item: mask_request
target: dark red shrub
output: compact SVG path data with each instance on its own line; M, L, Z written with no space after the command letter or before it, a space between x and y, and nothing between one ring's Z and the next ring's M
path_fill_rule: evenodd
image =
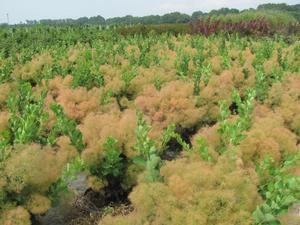
M194 21L190 23L191 32L194 34L201 34L205 36L208 36L213 34L222 33L227 33L231 34L234 33L238 33L244 35L268 35L272 32L273 28L269 22L264 18L260 18L248 21L241 21L236 23L230 22L223 22L220 20L213 20L209 18L205 20L200 20Z

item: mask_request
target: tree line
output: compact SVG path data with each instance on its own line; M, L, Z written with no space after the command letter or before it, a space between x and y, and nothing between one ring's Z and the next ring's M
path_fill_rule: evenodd
M187 23L198 19L202 17L219 16L221 15L236 14L246 11L265 10L271 10L282 11L287 12L293 16L300 22L300 4L293 5L281 4L274 4L270 3L268 4L263 4L258 6L257 9L248 9L240 11L240 10L233 8L222 8L217 10L213 10L209 12L196 11L189 15L184 13L176 12L168 13L161 16L159 15L153 15L138 17L133 16L129 15L122 17L118 17L110 18L106 19L100 15L92 17L81 17L77 19L53 19L31 20L26 20L26 24L29 25L41 24L48 25L101 25L105 26L116 25L123 25L146 24L155 24L178 23Z

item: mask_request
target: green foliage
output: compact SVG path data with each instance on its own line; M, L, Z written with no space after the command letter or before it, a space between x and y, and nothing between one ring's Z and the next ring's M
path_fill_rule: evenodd
M274 66L272 70L272 74L268 75L264 70L264 62L272 57L275 47L275 42L268 40L264 40L263 45L258 48L259 49L254 49L256 56L252 64L254 66L256 74L255 79L255 88L257 95L257 99L262 102L266 99L268 91L273 84L282 80L284 76L284 72L288 70L289 68L289 64L287 58L287 56L283 57L282 51L281 47L277 49L277 58L278 62L282 69L278 69Z
M1 167L1 163L5 161L9 156L9 152L7 152L6 148L9 144L7 140L8 139L6 139L2 137L1 136L0 145L0 169ZM2 135L3 137L3 134Z
M166 147L167 143L172 139L174 139L176 140L178 144L182 146L183 150L188 151L192 150L191 149L190 145L185 142L182 138L176 131L176 125L174 124L170 124L164 132L162 136L162 144L163 148Z
M210 78L212 74L212 66L210 63L206 65L204 64L201 69L203 76L203 80L205 85L207 86L209 82Z
M103 105L110 103L111 99L112 98L114 94L112 90L108 90L110 91L105 92L102 96L100 100L100 104Z
M123 72L121 76L122 82L123 80L125 85L124 90L124 92L127 93L128 91L129 86L131 81L137 76L138 70L137 72L137 67L132 66L134 67L129 67L125 70Z
M193 56L192 61L193 59L193 63L197 68L202 67L200 66L204 63L205 59L205 55L203 51L204 51L204 50L203 46L197 46L201 44L193 43L192 44L196 45L195 48L197 49L197 53Z
M156 77L155 77L153 81L152 81L156 89L156 90L160 91L161 87L163 83L163 82L159 76L158 76Z
M273 10L282 11L286 13L288 13L294 16L299 22L300 20L300 8L299 4L295 5L289 5L285 3L278 4L268 3L266 4L259 5L257 9L260 10Z
M175 50L175 45L171 38L168 38L167 41L168 48L171 50Z
M257 94L257 99L262 102L264 101L267 96L267 95L269 89L269 85L267 77L264 71L262 66L258 66L260 67L256 67L255 85L255 89Z
M230 61L231 61L229 56L227 55L229 54L223 54L222 57L222 65L224 69L230 69L231 68L231 64Z
M300 56L300 45L299 44L295 46L293 50L293 51L296 56Z
M147 40L143 40L143 41L138 43L139 51L140 49L140 54L138 62L138 65L142 65L147 68L149 68L150 64L149 51L150 53L152 43L154 39L150 36Z
M245 68L243 68L244 79L248 79L249 75L249 69Z
M209 161L209 162L213 161L213 160L212 156L210 156L205 138L201 137L200 137L195 141L197 141L198 147L198 149L196 149L199 153L202 160Z
M178 52L177 58L175 64L176 68L176 72L178 76L187 76L189 71L189 66L190 56L188 54L181 52L179 54Z
M228 146L233 145L237 145L246 137L244 132L250 128L251 120L250 116L253 109L253 102L257 93L252 89L248 89L246 95L243 101L238 92L234 89L233 95L233 99L236 104L239 115L235 120L230 121L229 116L230 118L229 104L225 101L220 101L219 104L220 112L220 116L218 132L221 138L221 145L218 150L222 155Z
M224 36L220 36L219 41L219 46L218 50L220 55L224 55L228 54L228 50L226 46L226 40Z
M118 148L117 145L118 141L112 137L108 137L106 141L103 145L104 151L104 158L100 166L100 172L103 177L114 176L112 177L117 177L121 176L122 173L124 168L124 164L123 160L121 156L121 152Z
M245 98L242 100L237 90L234 90L232 96L233 102L235 102L236 103L239 116L245 123L245 127L249 128L250 126L250 117L254 106L253 102L256 96L256 91L253 89L247 89L245 94Z
M256 168L257 172L261 179L261 183L259 188L260 192L264 199L264 203L256 209L253 215L257 224L262 225L273 225L280 224L276 217L276 216L287 212L288 208L294 204L300 202L300 177L288 173L288 169L294 166L299 162L300 158L300 151L295 155L291 156L287 158L281 167L276 167L275 162L270 157L266 157Z
M68 135L71 141L71 144L75 146L78 152L81 152L85 146L83 142L83 140L81 132L77 129L77 125L75 121L68 118L64 112L63 108L59 104L55 103L51 105L51 108L54 113L56 117L56 119L48 136L47 142L52 145L56 143L56 139L62 135Z
M220 39L219 52L222 57L222 67L225 69L230 69L231 67L231 60L228 53L228 49L226 45L226 41L225 37L221 37Z
M221 145L217 151L221 154L225 152L228 146L232 145L230 144L236 145L242 140L246 137L242 134L242 132L243 128L241 122L237 121L232 122L228 120L230 114L229 107L229 106L226 101L220 101L219 104L221 118L220 120L220 124L218 130L218 132L221 138Z
M77 67L73 73L72 87L75 88L80 86L85 87L88 89L90 89L94 87L100 87L104 85L104 79L103 75L89 64L84 61L80 62L78 62ZM91 62L91 59L86 59L90 62Z
M212 67L210 63L202 62L200 66L199 65L196 71L195 71L193 75L194 87L194 95L199 95L201 90L200 89L201 78L202 78L205 85L206 86L207 86L210 80L210 78L212 74Z
M137 59L136 54L136 49L131 49L130 52L125 52L125 56L129 61L131 66L135 66L138 65L139 60ZM124 76L123 74L122 76Z
M265 60L266 58L266 60L271 58L273 54L275 48L275 44L274 42L269 40L265 40L265 41L261 43L260 50L260 52L264 58Z
M257 10L249 9L251 10L246 10L240 13L236 14L231 14L213 17L213 19L219 19L224 22L231 22L235 23L241 21L249 21L253 20L257 18L265 18L273 25L286 24L286 25L292 22L296 22L296 20L293 16L288 13L282 11L270 10Z
M270 78L270 82L271 84L275 83L280 82L284 79L285 73L283 69L278 69L274 66L273 66Z
M269 59L270 59L273 54L275 48L275 44L272 40L268 39L264 39L260 44L259 46L254 47L253 46L251 50L255 53L255 58L252 64L254 68L257 68L263 66L264 62Z
M127 162L126 158L122 155L122 149L119 148L118 144L118 140L111 136L108 136L105 141L101 147L102 148L102 152L100 154L101 160L95 165L91 166L88 168L91 174L96 176L106 183L112 180L117 180L121 181L124 177L124 172L126 169Z
M238 59L240 66L244 66L245 62L245 59L243 57L242 52L239 52Z
M134 163L144 166L146 170L145 180L149 182L154 182L163 180L162 179L159 170L162 163L155 145L155 142L148 137L148 134L151 128L146 122L141 112L137 112L138 118L137 127L135 131L137 141L134 147L139 153L139 156L135 157L133 160Z
M137 142L134 147L145 160L149 159L150 157L150 151L152 148L153 152L155 148L156 150L155 143L155 142L148 137L148 134L151 128L151 126L147 124L145 118L144 120L143 115L140 111L137 113L138 117L137 127L135 131Z
M10 75L13 68L13 63L9 61L5 64L0 66L0 84L1 84L10 80Z
M146 162L146 173L145 177L146 181L151 182L163 181L162 180L163 178L161 177L159 169L162 163L161 159L157 154L156 150L154 149L150 149L149 154L149 158Z
M193 73L194 89L194 95L199 95L200 93L200 84L202 75L201 72L202 71L196 70L194 74Z
M45 143L45 131L44 122L48 119L48 115L43 110L44 103L44 99L46 95L46 91L43 91L40 98L38 99L35 98L32 93L32 89L30 83L25 82L20 84L16 94L11 95L7 101L7 105L11 114L9 121L9 132L6 137L10 140L9 142L13 143L17 143L24 144L34 142Z
M218 105L219 103L220 117L220 121L225 121L230 116L230 112L228 103L224 100L220 101L219 101Z
M77 157L70 162L66 164L63 171L61 176L58 181L51 185L49 189L47 194L49 198L54 204L58 204L60 200L63 196L69 192L69 190L68 185L70 181L73 181L77 179L77 175L81 172L85 171L87 167L86 166L84 162L80 157L79 154Z
M277 49L277 56L279 65L282 67L283 71L287 71L289 68L289 66L287 54L284 57L283 54L282 49L281 47Z

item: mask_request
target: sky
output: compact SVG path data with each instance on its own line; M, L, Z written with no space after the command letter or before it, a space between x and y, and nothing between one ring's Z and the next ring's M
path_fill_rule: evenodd
M150 14L160 15L174 11L177 11L189 14L199 10L206 12L214 9L218 9L224 7L243 9L252 7L253 8L257 7L257 5L265 3L276 3L299 4L300 0L235 0L150 0L152 1L146 0L0 0L0 23L7 22L7 13L9 16L9 20L10 24L22 22L26 20L53 19L72 18L74 19L85 16L90 17L100 15L106 18L127 15L139 16L152 15Z

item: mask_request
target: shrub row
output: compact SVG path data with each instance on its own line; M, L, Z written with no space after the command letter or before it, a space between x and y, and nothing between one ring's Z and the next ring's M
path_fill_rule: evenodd
M227 34L237 33L243 35L265 36L274 35L275 33L293 35L300 33L300 24L297 22L293 22L286 24L280 24L276 25L264 17L254 19L236 22L226 21L219 19L215 20L210 18L206 19L199 20L189 23L190 27L190 32L193 34L199 34L207 36L214 34L221 33L229 33Z

